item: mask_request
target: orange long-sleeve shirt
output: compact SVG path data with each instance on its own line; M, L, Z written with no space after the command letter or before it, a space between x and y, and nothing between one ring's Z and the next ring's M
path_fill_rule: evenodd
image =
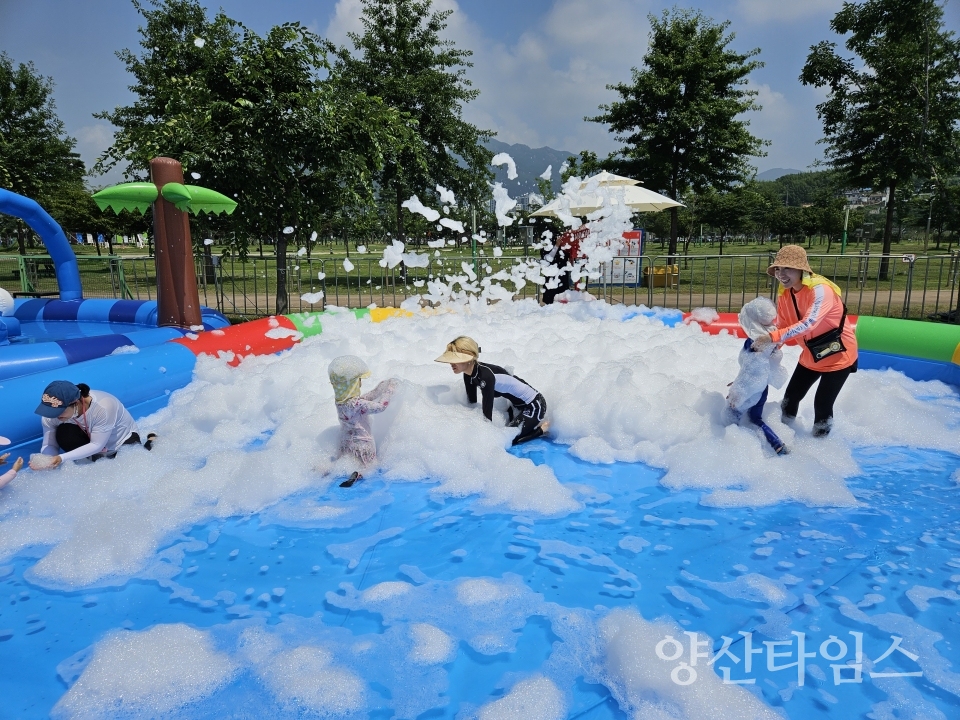
M803 349L799 362L803 367L820 372L829 372L843 369L852 365L858 357L858 349L854 329L850 323L846 323L842 332L842 341L846 350L815 362L805 341L839 326L844 311L841 299L827 282L805 283L798 292L787 289L780 294L777 304L777 329L770 334L774 342L782 343L796 338ZM797 300L795 309L791 294ZM798 318L797 308L801 314Z

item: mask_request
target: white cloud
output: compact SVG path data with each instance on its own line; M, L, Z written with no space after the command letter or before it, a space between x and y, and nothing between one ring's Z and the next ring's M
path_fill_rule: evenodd
M327 39L338 44L349 44L348 32L362 33L363 27L360 19L362 7L362 0L338 0L325 34Z
M770 85L750 83L750 88L759 92L755 100L763 109L746 114L746 119L750 121L750 130L753 135L772 142L766 149L768 157L754 159L753 163L761 168L784 167L806 170L823 151L815 144L821 134L821 124L816 116L815 103L807 102L800 104L790 101L785 94L774 89ZM813 157L810 153L811 148L818 148Z
M577 0L557 0L536 26L528 29L511 45L489 38L454 0L436 0L433 7L438 10L453 9L445 35L461 48L472 50L474 66L467 75L482 94L464 109L464 118L480 127L495 130L503 143L522 143L535 147L545 145L574 152L588 147L605 153L617 145L604 126L585 122L582 117L597 114L599 105L614 99L613 93L605 88L607 84L630 80L630 68L641 64L649 29L646 16L650 8L649 0L597 0L588 4ZM360 31L360 0L339 0L325 35L335 42L346 42L347 31Z
M71 134L77 139L76 151L81 157L89 171L103 151L113 143L113 127L106 123L95 123L97 124L82 126ZM126 163L121 164L102 176L93 176L91 181L94 186L101 187L125 181L122 174Z
M844 0L796 0L792 1L782 0L738 0L737 9L742 17L746 20L755 23L780 22L787 22L814 16L832 14L840 10Z
M113 141L113 131L112 126L104 122L79 128L75 134L77 141L77 151L89 166Z
M641 65L649 34L648 12L655 10L653 0L555 0L547 12L510 44L488 36L454 0L434 0L435 10L452 10L445 36L461 48L472 50L474 66L467 71L470 79L481 94L464 108L464 118L482 128L496 130L498 139L507 143L523 143L535 148L544 145L573 152L588 148L603 155L619 146L605 125L583 121L584 117L599 114L599 105L618 99L606 85L630 81L630 69ZM811 151L820 135L820 124L815 115L813 96L803 92L803 101L770 85L753 83L762 111L748 114L753 134L772 141L768 157L755 160L761 169L776 166L806 168L812 161ZM738 0L738 9L756 22L787 21L808 15L828 13L839 7L841 0L805 0L799 3L785 3L778 0ZM339 0L325 35L332 40L346 44L348 31L361 32L361 0Z

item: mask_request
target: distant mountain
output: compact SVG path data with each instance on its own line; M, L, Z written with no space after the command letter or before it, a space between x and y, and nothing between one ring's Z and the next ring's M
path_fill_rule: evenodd
M574 153L556 150L549 147L532 148L523 144L507 144L491 138L485 146L495 154L503 152L507 153L516 161L517 179L507 180L507 166L494 167L495 181L502 183L512 198L513 197L537 191L537 179L545 171L548 166L552 166L551 182L555 193L560 191L560 168L564 161L574 156Z
M773 168L758 174L756 179L763 181L774 181L785 175L798 174L804 171L799 170L780 168Z

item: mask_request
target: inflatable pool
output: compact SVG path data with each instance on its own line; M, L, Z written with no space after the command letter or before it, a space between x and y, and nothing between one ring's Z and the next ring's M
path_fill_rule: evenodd
M542 309L522 301L472 313L411 314L387 310L292 315L199 333L2 382L30 400L27 412L0 428L26 453L36 441L33 384L61 376L115 392L162 438L152 454L133 449L112 462L21 475L0 494L0 573L10 601L0 613L0 692L15 717L647 718L941 718L960 714L960 650L952 640L960 603L960 529L956 334L928 335L908 322L869 336L872 319L856 319L863 367L840 396L835 433L825 442L810 438L809 398L795 428L775 424L793 453L775 458L749 428L720 425L717 412L740 346L725 316L701 328L676 312L588 303ZM553 438L507 451L511 432L463 405L462 381L432 361L449 339L465 331L478 338L488 359L510 366L545 393L553 422ZM368 359L376 381L395 374L403 381L397 400L374 422L382 466L352 489L337 487L346 467L329 459L338 432L325 366L346 352Z
M44 378L69 374L68 369L80 365L82 373L89 371L99 380L98 370L114 372L118 366L107 358L133 354L176 338L229 326L229 321L217 311L195 305L201 321L193 327L162 327L157 301L84 299L77 260L62 229L41 206L30 199L0 188L0 212L20 218L41 238L53 262L59 289L59 298L37 297L12 298L6 291L0 292L0 389L5 409L0 422L0 435L12 441L11 452L28 452L40 429L26 411L30 396L35 396L49 381ZM128 366L124 367L121 396L137 413L149 413L160 407L170 383L162 383L158 389ZM139 394L137 389L142 383L151 389ZM87 365L94 360L103 360L97 364Z

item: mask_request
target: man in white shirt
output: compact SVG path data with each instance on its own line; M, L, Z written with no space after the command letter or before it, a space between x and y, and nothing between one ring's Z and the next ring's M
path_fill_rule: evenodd
M53 456L47 465L31 461L31 468L35 470L55 468L65 461L89 458L94 461L103 457L113 458L122 445L141 444L139 430L131 415L117 398L103 391L93 391L85 384L75 385L67 381L53 381L45 389L36 413L42 416L43 436L41 455ZM155 436L150 434L145 445L149 451Z

